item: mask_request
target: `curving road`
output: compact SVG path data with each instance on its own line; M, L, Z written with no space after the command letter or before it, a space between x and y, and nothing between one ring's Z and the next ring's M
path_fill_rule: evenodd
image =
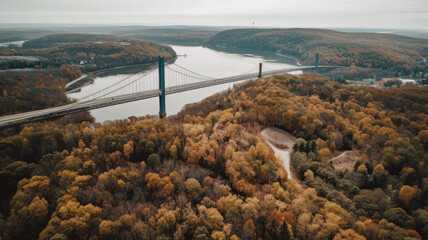
M276 128L269 127L265 129L260 133L267 143L272 149L276 155L280 157L287 172L288 179L294 179L290 166L290 155L292 151L296 138L292 135L286 132ZM279 144L281 146L285 146L285 148L278 148Z
M72 81L66 84L65 88L66 86L66 88L83 79L88 76L86 75L88 74L85 74L80 77L76 79L75 79Z

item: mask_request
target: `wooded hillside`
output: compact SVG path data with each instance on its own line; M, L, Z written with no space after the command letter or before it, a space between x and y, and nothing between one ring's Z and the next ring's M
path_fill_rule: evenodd
M127 121L92 126L87 122L62 126L55 123L25 125L18 135L3 137L0 141L0 175L1 205L0 230L2 239L273 239L419 239L428 237L428 178L428 144L427 113L428 91L426 87L404 87L392 90L381 90L344 85L313 75L282 75L264 79L246 82L227 92L209 97L200 103L188 105L177 117L160 120L131 118ZM279 160L258 135L262 126L276 126L293 134L298 138L292 154L293 173L302 181L300 186L287 179L287 173ZM362 153L354 167L345 171L334 170L327 160L349 148Z
M51 66L58 67L64 64L75 64L82 65L85 71L89 71L127 65L151 63L156 61L158 56L162 56L168 59L173 59L177 56L173 49L167 46L163 46L149 41L130 38L123 38L105 35L75 34L63 34L47 36L39 39L29 41L27 47L35 45L36 47L51 46L53 47L16 50L4 50L0 51L0 55L7 56L38 56L48 59L47 67Z
M0 89L2 89L0 96L0 116L3 115L23 112L61 105L68 103L69 101L65 93L65 83L74 79L80 77L82 73L79 69L63 66L58 69L41 70L39 71L36 70L23 72L16 72L12 71L8 72L0 72Z
M82 43L87 42L110 43L125 43L142 42L144 41L129 38L125 37L121 37L109 35L99 34L51 34L53 35L48 35L40 38L34 39L28 41L23 44L23 48L27 48L31 49L36 48L47 48L68 43Z
M254 49L276 52L280 54L291 55L297 58L302 64L309 65L314 64L315 53L320 53L320 64L324 64L348 66L354 64L359 67L391 69L408 74L413 73L415 67L426 69L421 61L428 56L428 40L413 38L390 34L366 33L348 33L319 29L236 29L221 32L210 38L208 45L220 47L224 47Z

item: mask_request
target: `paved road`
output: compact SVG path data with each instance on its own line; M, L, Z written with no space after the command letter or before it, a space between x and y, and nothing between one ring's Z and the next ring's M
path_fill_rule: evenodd
M65 88L66 86L66 88L83 79L88 76L86 75L88 74L85 74L80 77L66 84Z

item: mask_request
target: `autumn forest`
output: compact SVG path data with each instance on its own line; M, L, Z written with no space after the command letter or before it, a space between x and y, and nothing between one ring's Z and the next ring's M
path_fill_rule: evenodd
M160 39L167 42L176 37L180 43L193 43L218 49L257 49L281 55L305 65L314 65L315 54L320 53L320 64L337 65L334 70L281 75L244 81L195 103L185 105L177 114L162 118L149 115L99 123L89 111L0 129L0 240L145 239L168 240L303 240L307 239L326 240L402 240L428 239L428 99L427 74L428 40L388 34L350 33L316 29L235 29L195 27L184 30L179 25L165 29L147 28L142 29L111 27L117 35L95 34L56 33L54 28L44 31L12 31L0 38L14 39L12 35L34 36L19 47L0 47L0 117L8 115L64 105L75 101L67 96L66 84L82 77L94 78L108 70L120 72L123 67L135 67L140 71L155 61L160 55L173 62L179 56L173 48L143 39ZM381 81L383 77L420 75L419 80L409 85L397 78ZM367 78L378 86L356 86L353 81ZM100 32L104 27L87 29ZM265 133L272 131L278 139Z
M159 120L148 118L136 118L91 126L90 122L68 124L56 122L27 124L15 133L9 130L0 142L1 239L284 239L419 239L428 237L428 178L427 154L428 138L426 106L428 95L427 88L408 87L392 90L382 90L344 85L313 74L300 75L283 75L243 83L229 91L209 97L200 103L188 105L177 116ZM282 163L259 135L260 130L268 125L293 133L298 138L292 152L292 166L296 179L289 180ZM338 153L354 149L359 154L354 166L343 171L335 169L328 160Z

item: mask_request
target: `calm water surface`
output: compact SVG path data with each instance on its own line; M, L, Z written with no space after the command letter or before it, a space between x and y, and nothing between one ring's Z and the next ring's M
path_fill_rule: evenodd
M258 71L258 65L261 61L264 70L270 70L295 66L285 62L291 62L287 59L280 60L277 56L274 60L268 57L257 56L249 54L240 54L218 51L203 47L183 46L170 46L175 50L178 55L188 55L184 57L179 56L175 63L181 66L197 73L212 77L226 77L243 74L253 73ZM157 115L159 111L159 102L158 98L154 98L93 110L90 111L92 116L94 116L97 122L103 122L108 120L125 119L131 116ZM229 83L190 91L166 96L166 109L167 115L173 115L179 112L186 104L200 101L213 94L219 92L232 88L234 83ZM127 74L122 74L118 75L110 76L96 78L92 84L83 88L80 92L69 94L69 98L81 98L115 83L128 76ZM168 81L168 74L171 73L166 70L166 81ZM298 71L294 73L302 73Z

